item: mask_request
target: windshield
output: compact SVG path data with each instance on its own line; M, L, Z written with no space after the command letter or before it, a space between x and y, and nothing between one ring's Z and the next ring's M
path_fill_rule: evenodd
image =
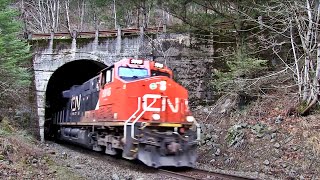
M166 73L167 72L163 72L156 70L151 70L151 76L166 76L170 78L170 74Z
M120 78L127 80L132 80L144 78L149 77L148 72L148 70L147 69L137 68L123 67L119 67L119 71L118 73Z

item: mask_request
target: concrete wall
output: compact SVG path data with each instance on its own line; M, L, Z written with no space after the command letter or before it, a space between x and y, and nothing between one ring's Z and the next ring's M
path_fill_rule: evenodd
M208 44L208 41L197 38L199 37L194 37L189 34L180 34L168 33L157 36L154 40L158 43L153 43L157 50L153 51L153 56L156 61L164 63L174 71L176 80L189 90L189 101L191 106L195 106L201 104L206 104L211 103L214 98L213 93L213 87L211 84L212 72L215 66L214 52L214 44Z

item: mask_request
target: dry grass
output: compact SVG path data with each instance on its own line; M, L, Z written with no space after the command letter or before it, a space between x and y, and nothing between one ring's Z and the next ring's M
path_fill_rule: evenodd
M320 134L319 132L315 134L308 138L306 142L308 146L310 146L312 149L312 151L315 155L320 156Z
M309 123L311 122L306 121L308 120L302 119L300 122L301 127L305 129L309 129L312 128L312 124Z
M9 134L15 131L15 129L10 123L8 118L5 117L1 120L0 125L0 136Z
M67 169L59 165L53 161L50 155L42 149L38 141L25 131L19 130L12 125L9 120L4 118L0 124L0 179L81 179L80 177Z

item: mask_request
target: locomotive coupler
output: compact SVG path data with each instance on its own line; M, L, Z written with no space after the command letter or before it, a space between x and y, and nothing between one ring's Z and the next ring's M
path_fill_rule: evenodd
M170 154L174 154L180 151L181 151L181 145L180 144L175 142L171 142L168 146L167 144L167 148Z

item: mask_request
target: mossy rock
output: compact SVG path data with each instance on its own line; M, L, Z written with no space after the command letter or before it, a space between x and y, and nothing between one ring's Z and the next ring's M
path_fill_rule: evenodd
M305 101L301 102L297 107L297 113L300 114L304 112L304 111L308 106L307 102Z
M0 123L0 134L9 134L13 132L14 132L14 128L10 125L9 119L6 117L4 117Z
M0 155L0 161L5 159L5 156L1 154Z

